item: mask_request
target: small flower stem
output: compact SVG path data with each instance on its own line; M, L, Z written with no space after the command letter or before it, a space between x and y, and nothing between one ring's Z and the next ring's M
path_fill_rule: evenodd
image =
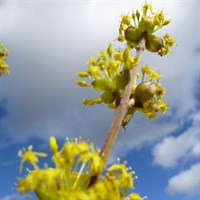
M140 61L145 48L145 38L142 38L138 45L135 58L136 58L137 62L137 64L134 68L130 70L130 80L125 89L124 94L124 95L121 100L119 105L118 105L114 114L114 116L109 129L105 140L103 145L101 149L100 155L104 161L106 163L111 151L120 128L123 120L128 110L129 104L129 99L131 94L131 90L135 80L138 66L139 66Z

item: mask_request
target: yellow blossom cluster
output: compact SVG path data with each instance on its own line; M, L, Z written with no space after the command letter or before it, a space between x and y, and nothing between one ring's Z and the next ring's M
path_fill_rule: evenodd
M0 76L4 75L2 74L8 75L9 73L8 66L9 68L8 64L5 63L5 61L8 55L8 51L1 42L0 45Z
M77 75L81 78L85 78L90 79L90 83L83 80L77 80L76 82L79 86L84 87L90 87L96 91L102 94L92 99L84 99L83 102L84 105L91 105L103 103L107 104L109 107L114 108L116 103L122 96L124 92L125 87L128 83L130 78L129 69L133 68L136 63L136 59L129 53L129 49L128 47L123 51L119 49L113 51L112 43L108 45L107 51L100 51L100 52L97 58L90 58L88 62L87 70L84 72L78 72Z
M90 58L88 62L87 70L84 72L78 72L77 75L81 78L89 80L89 82L84 80L77 80L76 82L79 86L84 87L90 87L96 91L101 93L100 95L94 98L90 99L84 99L83 102L84 105L91 105L105 103L109 108L116 109L121 98L123 97L125 88L129 81L130 77L129 70L135 67L137 59L130 54L130 48L126 47L124 51L120 50L113 51L112 43L108 45L107 51L101 51L97 58ZM132 87L132 92L130 98L130 107L123 121L122 125L125 129L125 127L131 119L133 115L136 111L145 114L145 117L151 120L157 116L158 111L162 111L163 115L166 111L167 107L167 103L162 100L162 98L165 92L163 87L159 84L160 78L160 73L152 69L147 65L146 65L141 68L142 75L141 82L137 83L139 79L139 74L137 74L137 78L134 83ZM147 77L145 80L145 76Z
M160 77L160 73L152 69L147 65L141 67L142 77L142 79L140 83L133 86L131 95L130 99L130 103L128 111L122 123L122 127L125 128L126 126L132 118L134 114L136 111L140 113L144 114L145 118L152 120L156 118L158 112L161 111L162 115L166 112L168 106L167 102L163 102L162 98L165 93L165 91L163 87L159 84Z
M152 9L152 5L148 3L144 3L142 10L142 13L137 10L130 15L122 15L120 24L119 29L119 35L117 39L118 41L123 42L125 39L127 44L130 48L136 48L139 42L142 38L145 38L146 42L146 49L151 52L154 52L161 56L163 56L169 53L169 48L173 46L175 41L171 38L170 38L168 34L162 37L154 35L155 32L160 29L164 26L169 24L170 20L166 19L162 10L158 12L154 12Z
M30 192L34 191L39 200L92 200L106 200L111 199L122 200L126 197L128 190L133 188L133 176L134 172L130 171L131 168L126 167L126 163L120 163L112 165L106 171L104 163L97 150L94 149L93 145L79 139L69 140L69 138L60 150L59 149L55 137L50 137L49 144L52 155L52 162L54 163L54 167L50 167L38 168L38 157L45 157L46 154L39 152L32 151L34 147L29 146L27 150L19 151L19 156L22 157L20 168L20 172L25 161L33 165L33 170L27 170L28 174L23 178L19 178L19 180L16 184L17 189L20 194L25 195ZM96 174L100 175L99 180L91 187L89 187L91 177ZM126 198L132 200L142 200L139 194L133 193Z
M91 105L105 103L110 109L116 109L123 97L126 85L130 82L130 70L131 70L138 65L138 57L131 55L130 50L137 47L142 38L145 40L145 47L148 51L158 53L161 57L169 53L169 49L174 45L174 40L166 33L162 38L153 34L165 25L169 24L170 20L166 19L162 10L157 12L153 12L151 4L145 3L142 8L141 13L137 10L130 15L122 15L120 23L118 41L122 42L126 40L126 46L124 50L119 48L114 50L112 44L110 43L106 51L101 50L97 58L90 58L88 62L87 69L85 72L78 72L77 76L81 77L90 81L80 80L75 81L80 87L90 87L101 94L96 97L91 99L83 99L83 105ZM154 71L148 66L143 66L141 70L142 72L142 79L138 85L137 82L140 75L136 74L135 82L132 87L132 92L130 98L130 106L122 124L124 128L131 119L133 115L136 111L145 114L145 117L149 119L154 119L157 115L158 111L160 111L164 114L167 108L167 103L162 100L162 97L165 91L163 87L159 84L160 76L159 72ZM145 76L147 76L147 80L144 80Z

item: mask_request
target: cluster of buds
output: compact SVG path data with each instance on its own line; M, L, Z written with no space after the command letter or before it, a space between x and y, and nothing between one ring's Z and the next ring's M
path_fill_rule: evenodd
M169 48L174 45L174 40L166 33L162 38L153 34L165 25L169 24L170 20L165 19L163 11L153 12L151 4L145 3L141 13L137 10L131 16L127 15L122 15L119 27L119 32L118 41L122 42L126 41L127 46L124 50L120 49L113 51L112 45L110 44L106 51L101 51L97 58L90 58L88 64L86 72L78 72L77 75L82 78L86 78L90 79L90 83L83 80L77 80L76 83L82 87L90 87L96 91L101 92L101 94L92 99L83 99L83 105L91 105L104 103L108 105L109 108L116 109L124 94L125 88L130 79L130 70L137 66L138 62L137 58L130 54L130 50L133 48L137 48L139 43L143 38L145 41L145 47L148 51L158 53L161 57L169 53ZM134 85L132 87L132 92L130 98L130 106L122 124L124 128L130 120L135 112L136 111L145 114L146 118L153 119L157 116L158 111L161 111L163 115L167 108L167 103L162 100L162 97L164 93L164 88L158 83L160 79L159 73L147 66L143 66L142 69L142 79L138 85L137 82L139 75L136 76ZM146 74L147 80L143 80Z
M125 87L128 83L130 78L129 70L135 66L136 61L133 56L130 55L128 46L124 51L119 49L114 52L111 44L110 43L106 51L101 51L98 57L89 59L87 71L83 72L78 72L77 75L82 78L88 78L90 81L90 83L82 80L77 80L76 82L79 86L84 87L90 87L96 91L102 92L100 95L92 99L84 99L83 102L84 105L91 105L103 103L107 104L111 108L116 108L116 102L120 100L124 92Z
M175 41L171 38L170 38L168 34L162 37L154 35L155 32L160 29L164 26L169 24L171 20L165 19L163 11L155 12L152 11L152 7L151 4L145 3L143 7L142 17L139 11L133 12L131 16L127 15L122 16L119 28L119 32L118 41L123 42L125 39L127 44L130 48L136 48L139 42L142 38L145 38L146 42L146 49L151 52L155 52L159 54L161 56L163 56L169 53L169 48L173 46Z
M81 140L81 139L67 140L63 147L59 150L56 139L52 136L49 141L50 150L52 154L52 161L55 167L49 167L39 168L38 163L38 156L43 157L48 156L44 153L32 151L34 147L29 146L27 150L19 151L19 156L22 157L20 168L21 172L24 162L27 162L33 166L33 170L28 169L28 174L25 178L20 178L18 183L15 184L20 194L24 195L28 192L34 191L39 200L49 199L47 200L64 199L78 200L82 199L105 200L110 199L123 200L127 195L129 188L133 188L133 177L134 173L130 168L126 167L126 162L111 165L101 177L99 181L94 184L93 187L89 187L89 185L91 178L94 174L100 173L105 169L105 165L97 150L94 149L93 144ZM133 193L126 198L132 200L142 200L139 194Z
M145 118L152 120L156 118L158 112L161 111L162 114L166 114L165 113L167 109L167 103L162 100L163 95L165 94L165 90L164 89L159 83L160 78L160 74L152 69L147 65L146 65L141 68L142 74L142 79L141 83L138 84L133 87L129 102L129 108L127 113L123 121L122 125L125 129L125 127L131 119L134 114L136 111L141 113L144 114ZM145 80L145 76L147 77Z
M9 68L8 64L5 63L5 61L8 55L8 51L1 42L0 45L0 76L4 75L2 74L8 75L9 73L8 66Z
M109 108L116 109L122 97L123 97L125 88L129 81L130 77L129 70L135 67L137 63L137 59L133 57L130 53L130 48L126 47L124 51L120 50L113 51L113 47L110 43L106 51L100 51L98 58L90 58L89 63L88 61L87 71L83 72L78 72L77 74L80 78L84 78L89 79L89 83L83 80L77 80L76 82L79 86L84 87L90 87L101 94L94 98L90 99L84 99L83 102L84 105L91 105L105 103ZM164 88L161 87L159 83L160 78L160 74L152 69L148 65L141 67L142 75L142 81L138 84L135 82L132 88L132 93L130 97L130 107L126 115L122 124L124 128L130 120L135 112L136 111L145 114L146 118L150 119L154 119L158 111L162 110L162 114L164 114L167 108L167 105L162 99L164 92ZM137 74L137 79L139 79L139 74ZM145 75L148 78L145 81Z

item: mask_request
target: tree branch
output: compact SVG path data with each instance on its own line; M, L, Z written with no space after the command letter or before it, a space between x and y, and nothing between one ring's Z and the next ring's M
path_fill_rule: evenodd
M145 48L145 38L142 38L138 45L136 52L136 56L135 56L137 64L134 68L129 71L130 75L130 80L128 84L127 84L125 88L124 95L121 100L115 111L114 116L109 129L105 140L100 152L100 155L105 163L106 163L111 151L118 133L119 131L119 129L128 110L129 106L129 101L131 93L131 90L135 80L138 66L139 66L141 58ZM99 175L100 174L95 174L97 175L92 176L90 182L88 186L88 188L93 186L98 179Z
M134 68L129 71L130 75L130 80L125 89L124 94L124 95L121 100L115 111L114 116L107 134L107 136L101 149L100 155L106 164L106 162L109 156L113 146L123 120L128 110L129 106L129 99L131 94L131 90L134 83L138 67L143 53L145 48L145 38L143 38L139 43L136 52L136 58L137 64Z

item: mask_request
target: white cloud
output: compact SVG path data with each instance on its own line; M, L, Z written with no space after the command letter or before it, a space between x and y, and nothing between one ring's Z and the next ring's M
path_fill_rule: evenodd
M61 1L48 3L35 1L19 3L21 1L5 1L2 8L2 38L10 53L8 61L11 67L10 75L1 79L0 93L6 100L6 110L8 115L1 119L1 125L0 130L9 141L8 143L25 141L33 137L46 139L53 134L58 137L83 135L96 143L100 146L104 140L103 138L107 130L112 117L112 111L107 111L107 108L98 106L82 109L81 100L93 95L91 91L75 87L74 81L76 72L85 70L87 58L91 55L95 56L99 50L106 48L109 42L117 37L119 14L130 12L140 6L142 2L115 1L99 2ZM180 126L177 122L195 107L197 102L193 94L197 73L197 58L191 52L196 46L197 31L192 31L196 28L194 20L196 19L194 9L196 8L194 3L178 2L171 3L166 1L161 5L155 0L154 4L156 10L164 8L172 22L163 32L167 31L171 35L177 37L179 46L174 48L172 55L162 58L145 52L142 62L160 70L163 75L163 85L167 87L166 98L169 102L170 108L166 120L161 123L157 121L152 123L134 118L127 129L126 138L123 133L119 135L115 152L119 152L117 147L125 147L126 151L146 142L151 142L176 130ZM191 5L190 10L187 5Z
M200 133L200 113L197 113L193 115L193 120L192 124L185 132L178 136L170 136L166 137L159 143L154 147L153 152L154 159L154 163L161 166L165 168L176 167L179 162L183 160L187 160L193 158L197 158L200 154L200 143L199 139Z
M185 195L188 196L194 196L198 194L200 194L200 163L198 163L193 165L188 169L174 176L169 179L167 189L166 187L166 192L172 195L179 194Z
M18 194L10 194L12 195L7 195L1 198L3 199L0 200L25 200L26 197L21 196Z

